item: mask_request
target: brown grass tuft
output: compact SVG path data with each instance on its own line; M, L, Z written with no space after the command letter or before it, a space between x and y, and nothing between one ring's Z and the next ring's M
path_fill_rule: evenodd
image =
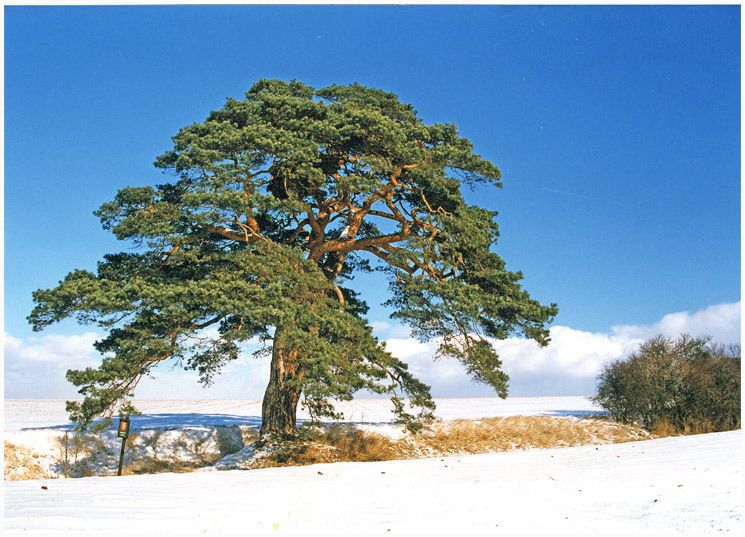
M9 442L4 442L4 480L17 480L40 479L49 477L37 459L38 457L27 448L21 447Z
M380 434L365 432L351 425L333 424L319 430L303 432L306 438L295 442L276 446L265 456L254 461L251 468L261 468L283 466L294 466L320 463L343 462L362 462L391 460L401 458L403 454L392 439Z

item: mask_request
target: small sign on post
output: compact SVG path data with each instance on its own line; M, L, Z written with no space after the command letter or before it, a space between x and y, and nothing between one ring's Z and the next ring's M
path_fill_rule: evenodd
M130 427L130 418L127 414L127 416L120 416L119 420L118 431L118 437L122 438L122 442L120 455L117 476L121 476L122 472L126 442L129 435Z
M130 428L130 416L121 416L119 422L118 433L118 437L125 439L128 437Z

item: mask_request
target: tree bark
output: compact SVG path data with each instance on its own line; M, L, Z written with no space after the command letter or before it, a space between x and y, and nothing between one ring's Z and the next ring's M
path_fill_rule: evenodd
M274 338L269 382L266 389L262 403L262 421L260 436L262 440L273 438L285 439L295 437L297 433L296 420L297 408L301 392L300 382L303 378L298 362L299 351L297 349L287 348L281 327L277 327Z

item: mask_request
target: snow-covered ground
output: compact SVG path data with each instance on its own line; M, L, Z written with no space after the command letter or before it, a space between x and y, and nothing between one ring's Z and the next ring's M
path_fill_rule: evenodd
M132 430L155 428L197 426L236 425L260 426L261 400L136 400L135 404L143 414L132 418ZM511 397L504 400L496 397L478 398L437 398L436 416L443 419L471 419L520 415L573 416L579 417L602 412L587 397ZM5 400L4 429L6 433L46 429L63 429L72 427L68 423L64 400ZM343 412L346 420L358 423L382 424L389 423L392 419L390 400L383 398L362 398L347 402L337 403L337 409ZM310 416L303 409L299 409L298 419L306 419Z
M505 532L580 533L741 532L742 434L738 431L622 444L508 452L382 463L347 463L258 470L65 479L5 481L5 535L200 535L251 534L259 532L413 532L500 533ZM132 417L133 432L163 431L178 438L185 430L194 434L222 426L258 427L260 401L141 401L137 403L144 415ZM569 416L579 417L600 412L586 397L549 397L543 398L437 399L437 417L448 419L522 415ZM62 401L5 400L5 440L52 458L60 449L54 441L70 429ZM377 431L396 435L387 399L360 399L339 405L347 420Z
M539 532L543 534L587 534L610 533L635 534L741 532L742 433L738 431L622 444L508 452L418 460L371 463L347 463L256 470L57 480L5 482L5 535L245 535L283 532L358 533L488 533Z

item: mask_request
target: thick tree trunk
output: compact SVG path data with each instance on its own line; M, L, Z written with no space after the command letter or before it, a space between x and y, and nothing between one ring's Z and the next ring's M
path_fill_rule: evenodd
M275 334L273 344L270 379L265 392L262 404L262 421L260 436L262 440L272 437L282 439L294 437L297 433L296 422L297 408L301 392L300 385L303 373L299 370L298 357L299 353L297 349L287 348L282 337L282 329L278 327Z

